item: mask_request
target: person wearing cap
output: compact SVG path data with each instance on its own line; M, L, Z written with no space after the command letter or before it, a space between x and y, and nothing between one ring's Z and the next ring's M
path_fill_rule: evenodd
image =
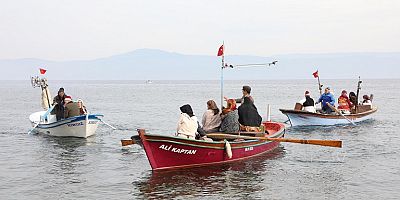
M331 88L327 87L325 88L325 92L322 94L317 103L322 103L322 111L327 114L328 114L332 113L332 109L326 104L330 104L331 106L335 106L335 99L332 93L330 93L330 89Z
M242 88L242 92L243 96L240 98L235 99L236 103L238 103L242 104L244 102L244 98L247 97L252 101L253 104L254 102L254 100L250 94L251 92L251 87L249 86L243 86ZM229 99L226 97L224 97L225 101L226 101Z
M305 98L299 101L300 104L302 104L304 112L305 111L314 113L316 112L314 100L311 97L311 95L309 91L305 91Z
M61 120L64 116L64 100L66 95L64 91L64 88L60 88L58 91L57 97L56 95L53 100L53 105L56 105L51 113L51 114L55 114L56 116L57 121Z
M197 118L193 113L193 111L190 105L186 104L180 107L181 112L180 117L178 121L176 136L188 139L195 139L197 130L199 124Z
M65 100L64 98L65 103L64 108L65 106L64 118L66 119L72 117L81 115L80 114L80 109L77 102L73 102L71 97L69 96L65 96Z
M349 114L350 112L350 108L353 106L352 103L347 95L347 91L345 90L343 90L340 97L338 99L338 110L342 112L343 113Z

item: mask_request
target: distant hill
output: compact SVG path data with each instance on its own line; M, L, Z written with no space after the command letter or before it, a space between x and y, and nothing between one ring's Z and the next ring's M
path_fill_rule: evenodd
M59 62L37 59L26 59L0 60L2 75L0 79L5 80L26 80L32 75L38 74L40 67L47 69L47 77L53 80L216 80L220 79L220 70L221 62L220 57L200 55L188 55L152 49L140 49L128 53L92 60L80 60ZM225 79L242 79L246 80L253 79L307 79L312 78L312 73L318 68L321 77L328 79L353 79L359 76L372 79L393 78L400 78L400 53L339 53L337 54L299 54L277 55L269 57L238 55L228 55L224 58L228 63L237 64L260 63L267 63L278 59L278 63L274 66L262 68L251 68L225 69L224 74Z

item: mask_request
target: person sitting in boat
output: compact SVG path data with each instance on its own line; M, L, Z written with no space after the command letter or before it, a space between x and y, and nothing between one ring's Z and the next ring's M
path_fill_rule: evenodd
M302 104L304 112L305 111L314 113L316 112L314 100L312 99L309 91L305 91L305 98L299 101L300 104Z
M205 132L208 133L214 132L218 132L219 129L221 125L221 117L219 114L219 109L216 104L214 100L210 100L208 101L207 102L207 111L203 114L202 121L202 126Z
M249 132L260 132L260 124L261 126L262 119L258 112L256 107L253 103L249 97L245 97L243 102L238 108L239 122L240 126L240 130L246 131Z
M369 96L367 95L363 95L363 100L362 105L372 105L372 102Z
M350 92L349 95L350 102L352 103L351 108L354 108L357 104L357 97L355 93L354 92Z
M242 88L242 92L243 96L241 98L235 99L236 103L238 103L242 104L244 102L244 98L247 97L249 97L252 102L254 103L254 100L250 94L251 92L251 87L249 86L243 86ZM224 97L225 101L226 101L229 99L226 97Z
M335 104L335 99L333 95L333 94L330 93L330 88L328 87L325 88L325 93L322 94L317 103L322 103L322 111L327 114L330 114L332 111L328 104L331 104L329 105L334 106Z
M347 91L345 90L343 90L340 97L338 99L338 110L342 112L344 114L349 114L350 112L350 110L353 105L353 103L352 103L347 95Z
M80 110L77 102L73 102L71 97L69 96L65 96L65 100L64 98L65 103L64 108L65 106L64 118L66 119L72 117L81 115L80 114Z
M53 101L53 105L55 105L53 111L52 110L51 114L55 114L56 116L57 121L63 119L64 115L64 106L65 102L64 100L66 95L64 91L64 88L60 88L58 91L58 95L54 97Z
M222 120L220 130L221 132L230 133L234 133L239 131L239 125L238 118L239 120L238 112L236 108L236 101L233 99L228 99L227 102L227 107L222 110L221 117Z
M176 136L185 138L190 139L195 139L197 130L198 128L198 122L197 117L193 114L193 110L189 104L186 104L180 107L181 113L180 117L178 121L177 130Z
M84 105L82 100L80 99L78 99L77 104L78 102L78 106L80 110L80 115L86 115L87 114L87 110L85 105Z

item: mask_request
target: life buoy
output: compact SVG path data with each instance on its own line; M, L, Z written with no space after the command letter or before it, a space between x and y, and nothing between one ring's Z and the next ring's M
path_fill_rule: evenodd
M232 151L230 143L226 140L225 141L225 148L227 155L229 159L232 158Z

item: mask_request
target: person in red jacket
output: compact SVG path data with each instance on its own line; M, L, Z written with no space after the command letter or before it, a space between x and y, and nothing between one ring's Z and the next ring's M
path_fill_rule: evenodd
M347 91L345 90L343 90L340 97L338 99L338 109L343 112L349 112L351 107L353 106L353 105L348 96L347 95Z

